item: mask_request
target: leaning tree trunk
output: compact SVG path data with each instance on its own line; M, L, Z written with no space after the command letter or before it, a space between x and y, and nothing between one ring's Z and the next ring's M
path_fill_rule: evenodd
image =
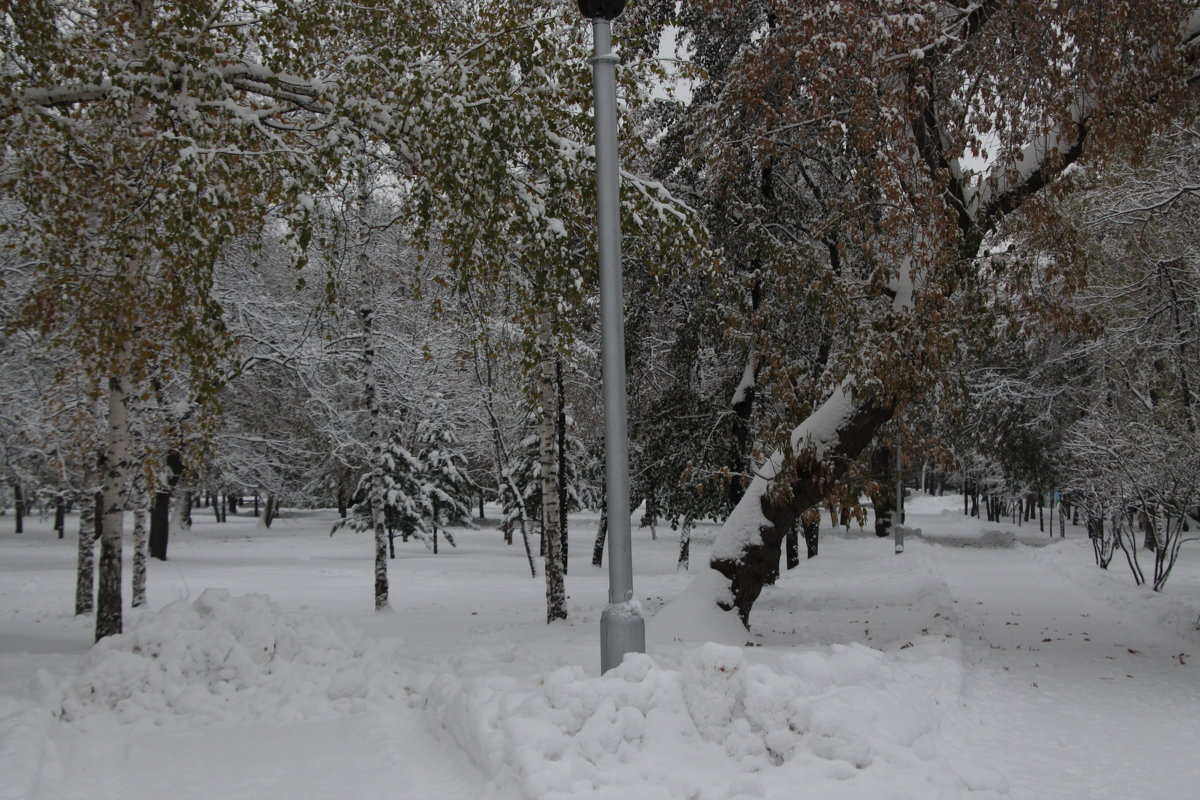
M847 388L842 387L793 432L789 456L778 450L762 468L723 526L712 551L710 566L729 580L729 596L717 598L718 605L728 610L736 608L744 624L748 624L750 610L770 577L778 572L781 544L802 513L823 500L826 486L844 475L850 465L893 414L894 401L867 398L854 399ZM786 487L772 484L787 481ZM821 436L821 440L809 442L815 436Z
M559 529L559 479L556 441L557 415L552 405L555 394L555 350L552 339L551 321L548 314L543 314L539 343L540 373L539 451L542 487L542 516L548 622L567 618L561 539Z

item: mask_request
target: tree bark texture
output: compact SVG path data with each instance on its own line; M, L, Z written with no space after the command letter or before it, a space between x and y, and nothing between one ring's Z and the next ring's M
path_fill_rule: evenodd
M146 511L144 502L139 495L135 500L133 515L133 562L131 606L136 608L146 604L146 564L147 560Z
M693 524L690 518L685 518L682 525L680 535L680 546L679 555L677 563L677 571L688 571L690 563L690 549L691 535Z
M90 614L94 611L95 577L95 545L100 533L99 519L97 514L102 502L101 495L85 489L80 505L79 530L75 608L75 615ZM85 483L89 486L91 482L90 477Z
M598 568L602 567L608 526L607 511L607 503L606 484L602 488L602 493L601 514L593 548L592 565Z
M819 550L819 517L817 520L805 523L803 527L803 535L806 546L806 558L811 559L817 557Z
M556 356L552 338L551 321L548 314L544 314L539 338L540 384L539 452L542 488L542 523L546 582L547 622L568 618L567 614L559 521L560 513L557 444L557 416L553 404L555 393L555 366Z
M130 434L128 411L129 391L124 366L129 363L130 344L126 344L116 371L109 377L107 403L107 433L100 466L102 481L102 505L95 634L95 640L122 633L122 542Z
M359 311L363 331L364 399L370 421L368 434L371 447L371 477L368 502L370 509L375 554L374 577L374 607L377 612L389 607L389 589L387 565L388 539L385 516L386 488L384 470L384 441L381 409L378 394L373 323L374 309L365 302ZM271 507L268 502L268 514Z
M177 528L182 531L190 530L193 524L192 511L194 495L192 489L184 489L178 493L176 499L175 512L175 523Z
M560 514L559 523L560 531L562 570L565 577L569 572L568 511L568 488L566 484L567 467L566 412L562 359L560 354L555 355L555 386L556 408L558 487L558 499Z

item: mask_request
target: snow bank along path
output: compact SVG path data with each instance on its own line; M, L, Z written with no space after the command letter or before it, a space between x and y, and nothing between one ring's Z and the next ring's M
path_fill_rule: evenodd
M1121 574L1096 571L1081 533L1042 549L1013 544L1031 533L991 532L930 500L909 510L925 533L900 558L875 537L825 531L820 557L783 576L758 602L750 634L677 600L651 621L650 651L603 677L596 675L596 629L604 595L604 575L576 558L570 580L572 622L548 627L540 622L541 585L522 576L521 555L497 545L494 531L462 532L459 549L434 558L416 548L396 561L395 613L326 615L369 604L370 560L361 538L328 539L325 523L300 521L271 536L193 535L151 576L152 597L183 597L133 615L126 635L87 649L88 625L57 609L71 580L71 551L49 537L0 546L0 726L0 799L141 798L606 798L714 800L728 798L1175 798L1192 796L1200 774L1192 752L1200 724L1200 703L1192 660L1200 571L1193 559L1181 564L1168 596L1135 590ZM674 538L639 539L638 591L650 611L681 594L691 578L673 573ZM219 584L226 588L191 592L190 586Z
M193 602L178 601L140 618L127 634L102 641L84 655L78 673L63 678L39 669L31 689L37 704L9 717L0 756L8 791L0 797L57 798L305 798L474 798L480 795L483 778L458 750L425 726L425 715L410 706L411 689L395 667L400 661L393 647L368 639L348 623L313 614L285 611L262 595L233 596L226 590L208 589Z

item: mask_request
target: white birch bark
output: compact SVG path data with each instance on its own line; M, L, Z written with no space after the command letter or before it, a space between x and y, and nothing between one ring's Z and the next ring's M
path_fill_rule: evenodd
M133 502L133 565L131 606L135 608L140 607L146 604L146 590L147 540L146 517L147 508L146 495L140 486L141 482L140 477L135 483Z
M102 486L100 548L96 610L95 640L122 633L122 549L124 510L127 497L128 452L130 439L128 412L129 390L126 376L130 360L131 342L123 345L109 382L107 403L108 424L101 462Z
M89 473L85 478L80 504L75 611L76 615L90 614L94 611L95 577L96 506L93 476Z

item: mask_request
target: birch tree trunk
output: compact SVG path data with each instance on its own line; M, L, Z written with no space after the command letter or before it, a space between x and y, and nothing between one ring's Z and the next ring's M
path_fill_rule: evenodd
M388 540L385 516L385 494L387 490L384 474L384 449L380 402L378 397L373 324L374 309L368 304L364 303L359 312L362 323L364 341L363 348L364 371L366 378L364 385L364 400L369 416L369 438L372 450L372 469L369 493L369 502L375 554L374 580L375 610L380 611L389 607L389 590L387 566Z
M553 401L555 394L555 349L553 345L550 315L546 312L543 316L539 339L540 389L539 431L540 447L539 451L542 487L543 535L545 554L547 622L567 618L561 539L559 528L559 482L556 434L558 416L555 412Z
M688 571L690 563L690 546L693 523L690 517L686 517L683 522L680 535L680 547L677 562L677 571Z
M108 425L105 444L101 458L102 503L95 634L95 640L122 633L122 548L124 509L127 498L128 454L130 435L128 412L129 391L126 376L130 362L131 341L123 345L108 386Z
M145 605L146 600L147 529L146 524L147 515L145 497L143 491L137 490L134 498L133 521L133 565L131 606L135 608Z
M479 324L479 333L485 350L481 357L478 343L473 348L473 358L476 377L483 390L483 403L489 426L497 469L497 486L507 485L512 497L517 498L521 497L511 476L506 470L509 463L508 453L502 436L500 423L495 411L495 381L490 354L490 345L487 335L487 326ZM532 553L529 537L529 525L523 502L519 502L517 506L519 524L524 547L532 577L537 578L536 561ZM505 529L505 543L512 545L512 532L510 527Z
M99 503L99 497L92 487L92 475L87 475L85 481L85 488L80 501L79 535L78 546L75 615L91 614L94 610L95 578L95 545L98 535L98 522L96 513Z

